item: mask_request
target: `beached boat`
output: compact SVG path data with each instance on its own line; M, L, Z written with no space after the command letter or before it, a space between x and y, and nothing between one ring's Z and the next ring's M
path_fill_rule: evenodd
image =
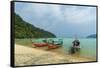
M48 42L46 43L57 45L63 45L63 43L62 39L55 40L51 39L50 39L46 41Z
M62 45L64 43L61 41L54 41L54 44L57 45Z
M44 39L42 43L33 43L33 46L37 47L41 47L48 46L48 49L52 49L59 48L62 44L63 43L62 40L55 41L52 39L46 40Z
M55 49L60 47L62 47L58 45L54 45L50 44L49 46L48 44L48 50L53 49Z
M33 43L33 46L40 47L48 46L48 44L46 43Z

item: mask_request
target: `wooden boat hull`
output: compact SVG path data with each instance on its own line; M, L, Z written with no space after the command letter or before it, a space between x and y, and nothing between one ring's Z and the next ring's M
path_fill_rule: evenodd
M46 43L33 43L33 46L40 47L48 46L48 44Z
M55 49L60 47L61 46L55 45L48 45L48 49Z

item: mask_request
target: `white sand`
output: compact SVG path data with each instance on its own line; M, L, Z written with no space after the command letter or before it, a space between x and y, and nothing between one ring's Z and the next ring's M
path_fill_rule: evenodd
M94 61L93 59L89 59L85 58L77 57L69 55L65 55L51 51L47 51L35 48L26 47L21 45L16 45L15 43L15 65L18 66L29 65L33 65L48 64L63 63L68 63L77 62L81 62Z

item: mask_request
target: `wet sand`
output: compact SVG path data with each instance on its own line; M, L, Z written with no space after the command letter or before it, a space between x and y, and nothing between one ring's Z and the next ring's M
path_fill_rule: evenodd
M16 44L15 45L15 65L18 66L31 65L35 65L50 64L65 63L81 62L83 62L95 61L95 59L88 58L84 57L81 57L77 55L71 55L63 54L63 52L61 52L61 48L56 49L52 50L46 50L47 47L39 48L38 47L36 48L33 47L33 48L28 47Z

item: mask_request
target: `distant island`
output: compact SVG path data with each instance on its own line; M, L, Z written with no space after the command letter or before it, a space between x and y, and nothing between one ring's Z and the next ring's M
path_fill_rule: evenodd
M37 27L36 27L33 25L29 23L24 21L18 14L14 13L15 22L14 23L15 27L14 25L15 31L15 38L54 38L57 36L52 33L48 31L46 31Z
M87 38L96 38L96 34L92 34L86 37Z

